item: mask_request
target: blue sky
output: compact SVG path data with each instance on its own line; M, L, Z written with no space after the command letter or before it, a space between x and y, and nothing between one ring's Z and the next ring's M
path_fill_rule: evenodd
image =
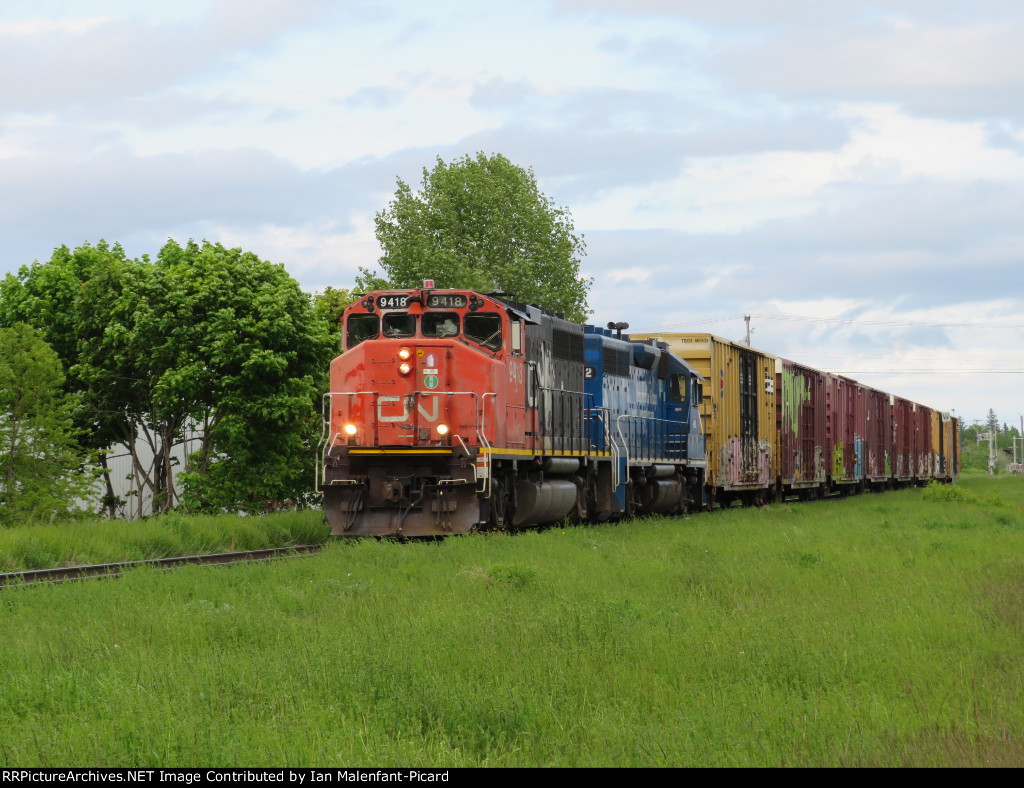
M154 254L168 237L218 240L280 263L307 289L350 285L359 265L372 266L378 255L372 220L394 192L397 177L417 185L423 166L484 150L533 169L546 195L569 209L588 246L583 271L594 279L594 321L628 320L635 329L712 331L735 340L744 334L743 314L753 314L754 345L976 420L993 407L1003 422L1021 423L1024 372L1024 148L1024 5L998 0L890 0L880 3L829 0L675 0L530 0L518 3L259 0L8 2L0 13L0 274L49 256L55 246L119 240L130 255Z

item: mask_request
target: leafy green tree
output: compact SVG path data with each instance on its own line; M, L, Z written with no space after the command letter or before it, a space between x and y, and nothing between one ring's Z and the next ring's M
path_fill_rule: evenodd
M70 512L76 499L87 500L92 479L81 468L80 448L76 441L73 419L78 397L63 392L64 374L57 354L31 327L19 322L10 328L0 328L0 526L18 522L50 519Z
M580 261L586 250L583 235L576 235L569 209L559 206L539 191L533 171L515 165L499 153L488 158L482 151L473 158L468 155L447 165L439 156L433 170L424 169L420 191L415 192L400 178L394 198L386 209L376 214L376 235L384 253L379 260L382 276L362 268L355 287L362 291L384 287L413 287L430 277L442 287L466 287L487 292L496 288L581 321L588 315L587 294L593 281L580 275Z
M260 260L256 255L214 244L180 246L170 241L161 251L156 267L163 273L174 306L167 312L176 326L169 329L192 354L189 368L178 364L161 401L193 397L195 404L189 415L204 425L204 438L183 481L189 507L207 509L258 508L270 501L309 502L312 491L314 450L320 431L320 396L326 389L329 363L336 350L325 323L317 318L310 299L281 266Z
M147 490L159 512L184 502L191 509L260 509L266 501L307 501L313 484L313 435L319 435L319 395L326 387L327 366L335 348L324 323L315 316L310 299L282 267L220 244L167 242L155 261L127 259L118 247L60 248L49 262L22 269L17 278L8 277L0 290L0 322L16 315L54 334L66 355L73 389L81 394L81 418L98 436L96 445L121 444L131 454L137 490ZM189 438L190 461L179 475L173 451Z
M128 263L122 247L101 241L94 246L86 244L71 251L66 245L57 248L49 260L21 267L17 275L9 274L0 283L0 326L12 326L21 321L33 326L56 353L66 374L63 387L66 394L85 394L85 385L72 370L78 359L80 343L86 339L79 304L83 288L99 270ZM74 429L84 449L94 451L101 467L107 469L106 449L121 439L117 428L119 414L97 409L82 395L73 401L78 403L73 414ZM112 517L117 503L108 475L104 473L107 489L103 502ZM102 332L106 329L102 320L92 321L92 330Z
M357 300L353 291L345 289L328 286L324 290L313 294L313 309L317 319L323 322L328 332L335 340L336 346L340 339L340 335L342 330L341 321L344 311L350 304Z

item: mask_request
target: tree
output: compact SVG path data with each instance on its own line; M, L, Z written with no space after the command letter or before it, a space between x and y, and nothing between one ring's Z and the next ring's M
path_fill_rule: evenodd
M333 348L324 323L315 317L310 299L282 267L220 244L167 242L155 261L127 259L119 247L87 246L71 252L62 247L49 262L22 269L17 278L8 277L0 291L0 321L16 315L54 334L66 357L73 389L81 394L82 418L108 445L119 443L131 454L137 489L148 491L158 512L182 502L195 509L257 509L267 500L305 500L312 486L313 434L319 437L319 402ZM183 473L178 474L173 450L195 429L199 441Z
M282 267L259 259L256 255L214 244L179 246L170 241L161 251L158 263L174 302L169 312L181 345L192 351L191 368L177 367L164 400L194 396L198 406L189 414L205 426L203 442L182 481L190 509L258 508L268 501L312 501L314 450L321 431L320 406L335 345L323 321L317 319L310 299Z
M50 260L21 267L17 275L8 274L0 284L0 325L9 327L21 322L32 325L56 353L65 372L63 388L68 395L84 394L84 384L71 370L77 362L80 343L85 339L79 305L84 284L92 279L98 270L127 262L121 246L100 241L96 246L86 244L72 251L66 245L56 248ZM74 429L84 449L94 451L100 465L106 471L107 463L106 449L120 440L116 430L117 414L97 410L82 396L70 401L78 402L73 414ZM107 488L103 501L111 517L114 513L116 501L108 474L103 475ZM106 329L101 321L96 321L92 330L101 332Z
M27 325L20 323L8 328L0 328L0 526L31 520L51 519L58 514L66 514L73 506L76 499L86 500L92 480L82 471L72 418L78 399L63 392L64 375L57 353Z
M322 321L329 334L334 338L336 348L340 344L341 326L341 320L345 309L357 299L352 291L328 286L324 290L313 294L313 310L317 319Z
M465 287L487 292L496 288L581 321L588 315L587 294L593 281L580 276L580 260L586 250L583 235L576 236L569 209L557 206L538 189L534 172L517 166L500 154L489 157L482 152L447 164L439 157L433 170L424 169L420 191L415 193L399 178L396 194L387 208L376 215L376 235L384 253L379 262L383 276L361 269L355 285L361 290L419 286L423 279L432 278L442 287Z

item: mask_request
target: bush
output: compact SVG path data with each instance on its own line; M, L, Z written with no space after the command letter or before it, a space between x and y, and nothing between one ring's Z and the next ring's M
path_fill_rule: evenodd
M979 503L980 499L974 494L955 484L946 484L940 483L934 480L930 480L924 490L923 495L925 500L941 502L950 502Z

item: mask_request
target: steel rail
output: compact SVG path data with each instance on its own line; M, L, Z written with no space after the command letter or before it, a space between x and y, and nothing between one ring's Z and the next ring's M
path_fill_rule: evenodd
M147 566L163 569L168 569L190 564L221 564L272 560L293 555L306 555L319 552L325 545L300 545L298 546L212 554L171 557L103 564L50 568L0 574L0 589L9 585L30 585L71 581L97 577L114 577L131 568Z

